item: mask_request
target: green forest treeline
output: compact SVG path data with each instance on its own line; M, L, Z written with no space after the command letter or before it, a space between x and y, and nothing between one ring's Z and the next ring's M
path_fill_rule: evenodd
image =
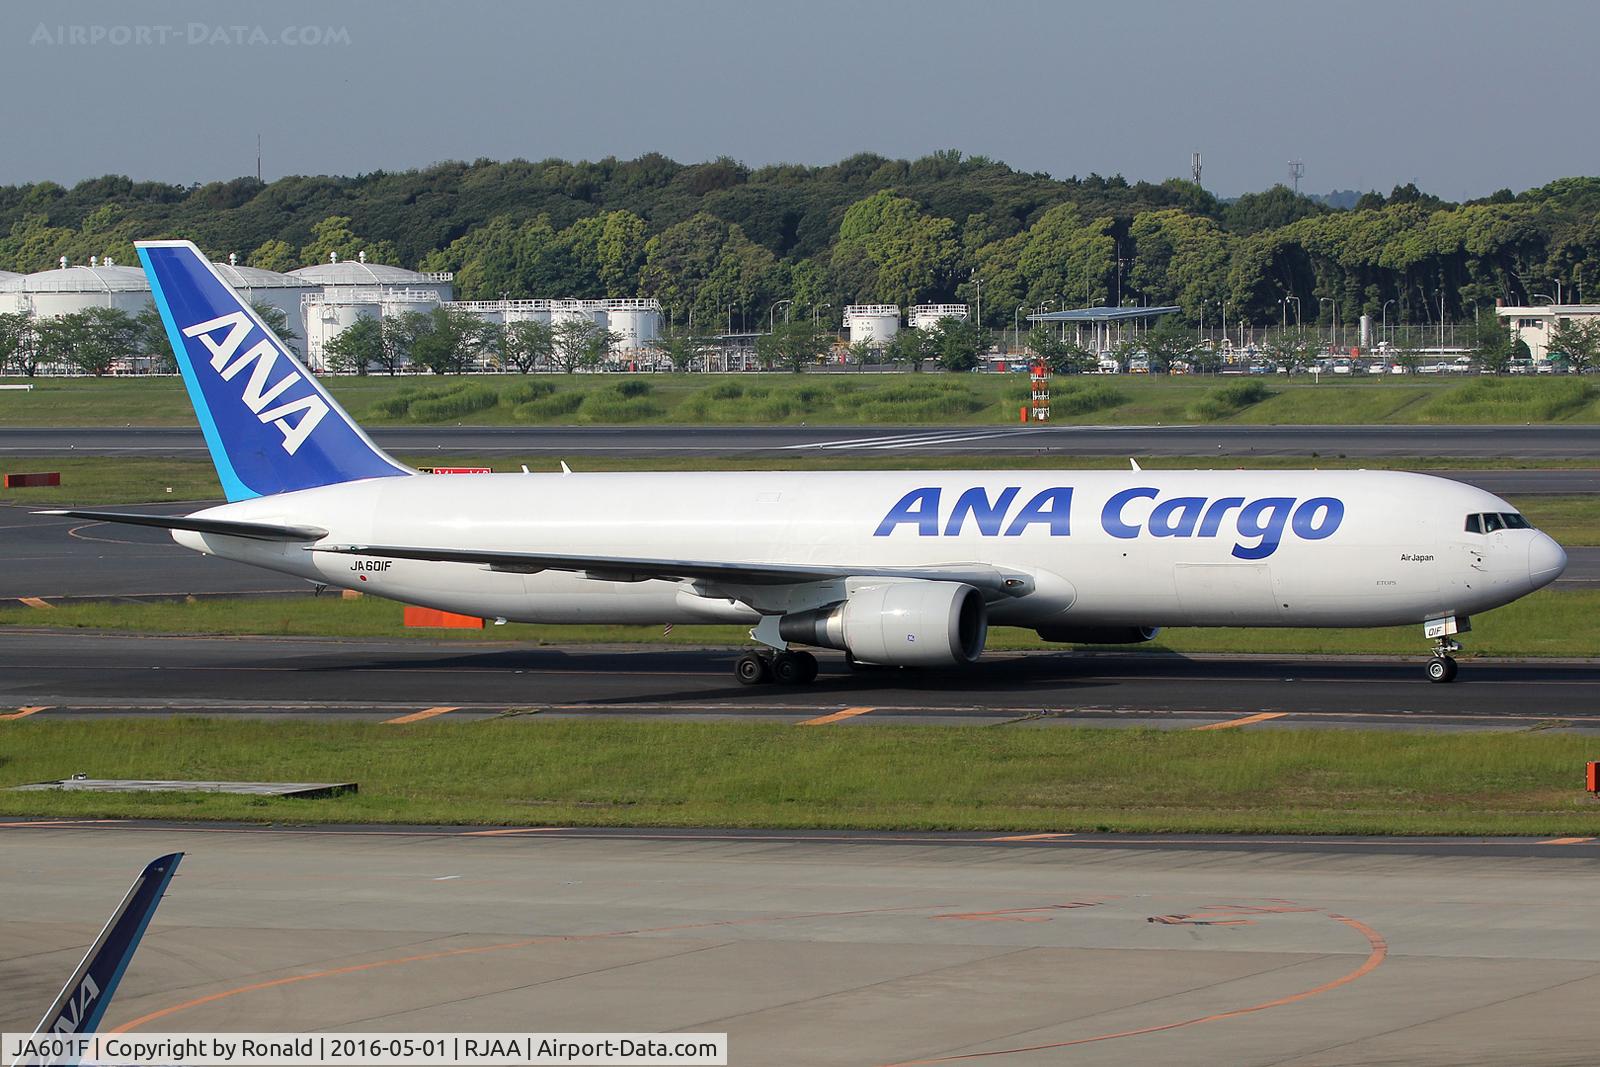
M366 251L370 259L429 270L454 270L461 298L655 296L681 326L690 312L709 327L733 313L754 325L787 299L789 315L817 313L830 322L850 303L977 303L980 280L985 324L1010 328L1017 308L1108 303L1179 304L1191 325L1241 317L1254 324L1326 321L1387 314L1390 322L1434 323L1461 320L1498 299L1525 303L1537 293L1573 299L1586 280L1600 286L1600 178L1567 178L1517 195L1507 190L1467 204L1446 203L1409 185L1363 196L1352 210L1334 210L1280 186L1226 203L1187 180L1130 183L1119 177L1055 178L950 150L909 162L863 153L831 166L777 165L753 170L727 158L688 166L653 153L634 160L444 163L421 170L342 177L293 175L264 185L252 178L185 187L106 176L66 188L50 182L0 188L0 268L27 272L105 254L133 264L133 239L187 237L219 257L235 251L244 263L281 270Z

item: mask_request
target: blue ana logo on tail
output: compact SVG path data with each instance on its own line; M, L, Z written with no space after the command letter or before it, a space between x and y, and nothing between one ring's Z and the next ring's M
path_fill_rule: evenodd
M190 242L140 242L136 246L151 283L153 296L227 498L233 501L363 479L412 474L377 448L304 367Z
M283 434L283 450L292 457L329 412L329 405L313 392L268 408L293 386L304 381L303 373L288 368L275 382L271 381L273 369L280 357L280 351L264 337L247 351L235 358L254 325L244 312L236 312L184 328L183 336L198 339L211 354L210 365L226 381L233 381L247 365L254 368L243 386L241 400L262 424L271 424Z

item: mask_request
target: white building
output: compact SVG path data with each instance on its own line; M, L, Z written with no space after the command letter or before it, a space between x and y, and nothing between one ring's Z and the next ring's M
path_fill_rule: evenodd
M363 252L355 261L339 260L335 253L328 262L289 271L289 275L313 287L300 297L306 343L306 358L314 371L326 370L325 345L361 317L381 319L410 312L425 313L453 300L453 275L449 272L425 273L388 265L368 263Z
M846 307L843 312L844 324L848 330L849 343L854 344L864 341L875 346L885 346L893 340L900 328L901 310L898 305L852 305Z
M557 325L569 321L588 321L617 335L611 353L619 356L653 346L661 336L662 309L659 300L654 298L615 298L602 300L569 298L565 299L511 299L495 301L454 301L449 306L469 311L488 322L506 324L531 320Z
M218 261L214 264L224 279L249 303L276 308L284 314L290 331L296 336L283 339L303 350L304 346L298 343L306 337L303 303L306 296L321 291L315 283L292 275L254 267L237 265L237 256L230 254L226 263Z
M970 316L968 305L962 304L930 304L914 306L909 312L908 321L911 328L919 330L933 328L944 318L952 318L965 322Z
M1508 324L1515 338L1525 342L1535 363L1549 360L1549 338L1551 330L1557 323L1572 320L1589 320L1600 318L1600 304L1553 305L1555 304L1530 306L1501 306L1496 308L1496 314Z
M0 310L26 313L36 318L59 317L95 307L116 307L131 315L137 315L152 304L150 287L142 269L118 265L108 258L103 263L95 256L89 266L70 266L63 257L59 269L12 276L0 282Z

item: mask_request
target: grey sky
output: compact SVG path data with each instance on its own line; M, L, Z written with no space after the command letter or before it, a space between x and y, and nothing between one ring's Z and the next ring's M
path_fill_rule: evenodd
M1134 180L1187 176L1192 151L1204 152L1204 185L1226 196L1284 181L1288 159L1305 160L1304 190L1388 188L1408 180L1452 200L1538 185L1560 176L1600 173L1600 145L1582 121L1596 97L1600 4L1394 1L1305 4L1286 0L1101 0L1090 2L908 0L480 2L16 2L0 9L0 64L7 90L0 182L75 181L109 172L184 183L253 173L257 132L264 138L264 177L411 168L442 159L635 156L653 149L685 162L728 155L749 163L829 163L861 150L906 158L949 147L1060 176L1119 172ZM332 28L333 43L316 45L279 40L302 27Z

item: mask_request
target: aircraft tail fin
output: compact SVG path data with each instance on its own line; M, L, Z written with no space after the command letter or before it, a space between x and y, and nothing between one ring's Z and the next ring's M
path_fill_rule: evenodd
M233 501L368 478L414 474L378 448L194 245L187 241L149 241L135 243L159 312L228 501Z
M34 1031L42 1035L83 1034L95 1032L114 993L184 853L173 853L158 858L146 866Z

